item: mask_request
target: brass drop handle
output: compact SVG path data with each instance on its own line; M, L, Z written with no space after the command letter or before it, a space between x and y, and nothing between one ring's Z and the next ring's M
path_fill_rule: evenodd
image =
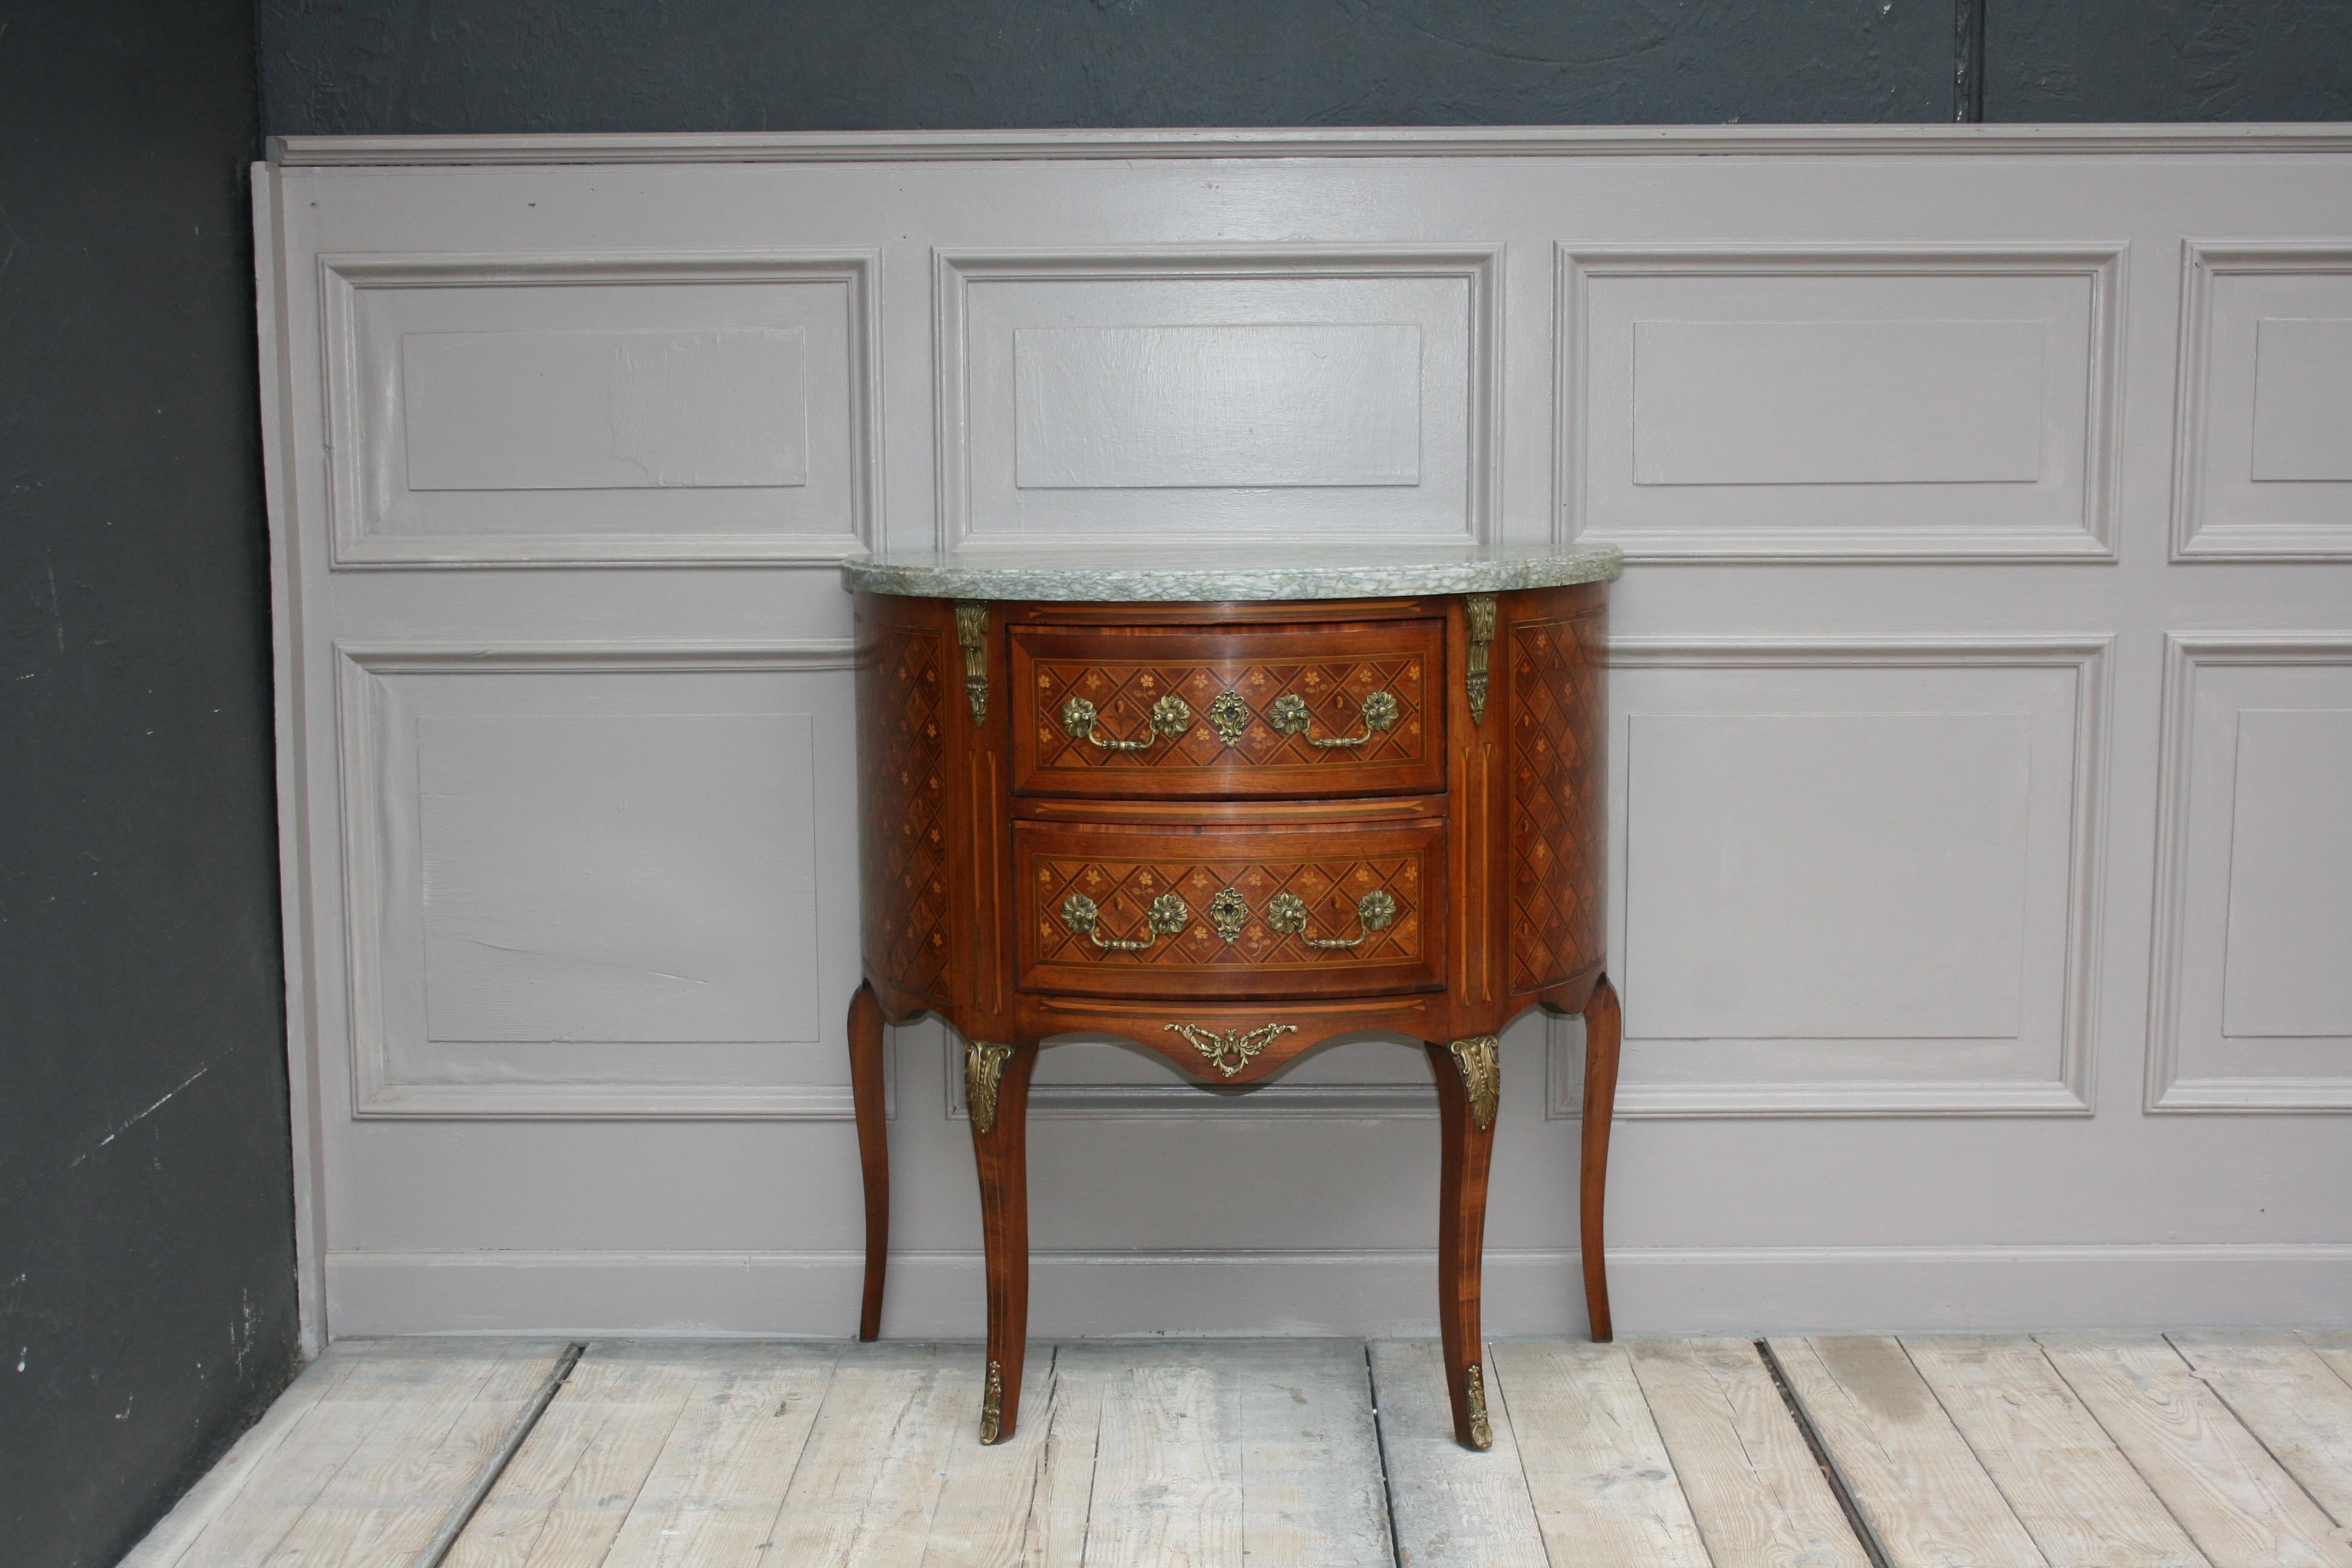
M1063 922L1072 932L1088 937L1100 949L1135 952L1152 947L1160 936L1180 934L1189 923L1192 912L1181 895L1165 893L1154 900L1147 912L1147 924L1153 934L1140 940L1106 938L1098 931L1099 911L1095 901L1082 894L1074 893L1065 901L1060 912Z
M1188 732L1194 718L1192 708L1180 695L1171 692L1159 699L1150 710L1150 722L1153 734L1139 740L1106 738L1094 733L1099 714L1095 703L1085 698L1073 696L1064 705L1059 715L1064 728L1072 737L1108 751L1138 752L1150 749L1161 736L1172 740Z
M1360 946L1373 933L1386 928L1393 922L1397 908L1394 899L1385 890L1377 889L1364 894L1356 906L1361 930L1353 939L1305 937L1310 914L1305 900L1289 892L1277 893L1267 904L1265 912L1268 922L1277 932L1301 937L1307 946L1320 949L1349 949Z
M1359 710L1364 733L1349 736L1307 739L1308 745L1325 749L1360 746L1370 742L1377 733L1387 731L1396 722L1401 708L1395 696L1385 689L1365 696ZM1307 701L1293 691L1277 698L1266 711L1266 720L1279 733L1302 737L1312 722Z

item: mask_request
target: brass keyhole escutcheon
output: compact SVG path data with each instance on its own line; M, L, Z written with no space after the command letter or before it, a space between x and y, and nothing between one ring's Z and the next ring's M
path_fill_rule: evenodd
M1211 702L1206 715L1211 727L1227 748L1235 745L1253 720L1254 715L1247 702L1237 691L1227 689Z
M1238 889L1228 886L1214 896L1208 907L1207 913L1213 926L1223 941L1229 943L1236 940L1244 930L1249 914L1248 905Z

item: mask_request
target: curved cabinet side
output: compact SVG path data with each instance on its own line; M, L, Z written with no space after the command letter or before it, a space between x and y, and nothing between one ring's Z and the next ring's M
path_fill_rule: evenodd
M1507 657L1509 686L1508 889L1510 991L1519 996L1599 972L1605 950L1606 790L1606 605L1603 593L1591 587L1512 595L1496 662Z
M965 700L961 664L954 640L951 606L940 602L859 595L856 609L858 748L862 945L866 976L900 999L946 1006L951 988L950 873L948 860L950 807L947 747L951 702Z

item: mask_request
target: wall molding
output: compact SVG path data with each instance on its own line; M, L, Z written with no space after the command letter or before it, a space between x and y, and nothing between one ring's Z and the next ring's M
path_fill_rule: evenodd
M1490 127L792 132L354 135L299 135L268 138L266 161L282 167L996 161L1160 158L1717 156L2078 156L2107 154L2295 154L2352 152L2352 130L2326 123L2150 124Z
M328 449L327 531L332 571L392 569L704 566L744 563L829 566L873 548L883 486L878 248L818 250L325 253L317 261ZM750 284L761 283L841 283L849 296L848 348L850 531L843 534L673 533L574 533L515 538L387 535L367 531L368 510L358 291L367 289L560 286L587 284Z
M2117 558L2114 495L2121 460L2122 297L2127 245L2121 243L1825 243L1768 245L1716 242L1652 246L1554 244L1554 539L1618 543L1632 563L1875 563L2113 562ZM2082 515L2072 526L2047 528L1920 527L1891 525L1742 531L1689 528L1615 534L1591 528L1585 490L1590 463L1591 402L1583 386L1589 359L1591 285L1595 278L1735 277L2082 277L2091 288Z
M2217 279L2234 276L2352 276L2352 245L2342 241L2283 242L2210 241L2183 240L2170 518L2170 558L2176 562L2337 562L2352 559L2352 521L2301 525L2216 521L2208 518L2202 489L2211 428L2209 383L2212 368L2212 300Z
M2195 677L2199 668L2238 667L2352 667L2352 633L2200 632L2166 635L2158 781L2156 880L2143 1109L2149 1113L2304 1113L2352 1111L2352 1074L2318 1078L2185 1078L2181 1072L2179 1004L2188 889L2186 862L2190 827L2189 778L2194 727Z
M936 548L940 552L1048 547L1070 542L1064 536L1007 533L973 537L970 289L976 283L1239 279L1460 279L1467 286L1470 358L1467 375L1465 538L1482 543L1499 538L1504 471L1499 411L1503 406L1502 246L1250 244L1222 245L934 250L933 424L936 445ZM1425 542L1392 531L1352 534L1317 531L1318 544ZM1263 528L1221 533L1188 532L1186 545L1264 538ZM1129 538L1114 543L1150 542Z
M2042 1330L2352 1324L2352 1245L2329 1243L1612 1248L1608 1260L1619 1331L1629 1334ZM414 1332L840 1337L855 1323L863 1255L844 1252L333 1252L327 1258L328 1290L337 1338ZM1435 1332L1432 1249L1259 1252L1034 1251L1032 1337L1343 1335L1428 1338ZM984 1265L977 1249L893 1252L884 1337L977 1341L984 1321ZM1485 1328L1491 1336L1583 1333L1578 1260L1572 1248L1487 1248L1485 1266Z
M2064 984L2056 1078L2015 1080L1726 1082L1647 1085L1621 1079L1614 1111L1620 1121L1816 1118L2086 1116L2093 1115L2105 883L2105 822L2113 638L2105 637L1992 636L1941 638L1611 638L1606 658L1610 668L2061 668L2074 671L2074 749L2072 754ZM1546 1021L1546 1117L1550 1121L1581 1117L1581 1021L1552 1016Z
M627 1121L851 1121L855 1110L849 1085L733 1085L694 1083L407 1083L392 1079L383 1022L385 984L380 959L384 935L382 908L370 890L385 887L383 805L378 798L381 677L391 675L541 675L849 671L856 665L851 639L829 638L752 644L688 642L451 644L336 642L336 729L341 773L346 1027L354 1120ZM887 1114L895 1115L895 1067L886 1081Z

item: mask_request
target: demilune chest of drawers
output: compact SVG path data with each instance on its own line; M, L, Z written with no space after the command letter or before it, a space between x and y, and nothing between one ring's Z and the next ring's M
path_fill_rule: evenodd
M1286 552L1260 548L1179 554L880 557L844 567L856 604L864 981L852 1004L848 1029L867 1223L861 1339L879 1332L889 1211L881 1059L883 1026L935 1013L960 1036L984 1222L988 1310L980 1440L999 1442L1017 1423L1027 1310L1025 1100L1041 1045L1063 1035L1119 1036L1208 1084L1250 1085L1337 1037L1379 1030L1422 1039L1437 1085L1441 1122L1440 1324L1456 1438L1474 1449L1489 1446L1479 1321L1484 1212L1506 1025L1534 1005L1585 1015L1587 1029L1580 1210L1587 1310L1596 1339L1611 1335L1601 1225L1620 1028L1617 1000L1603 973L1605 598L1621 562L1612 549Z

